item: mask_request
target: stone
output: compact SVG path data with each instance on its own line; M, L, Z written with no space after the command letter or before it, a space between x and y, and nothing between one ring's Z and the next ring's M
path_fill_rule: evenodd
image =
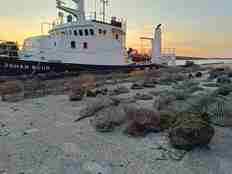
M77 90L71 92L69 96L69 100L72 101L81 101L83 98L85 94L85 90L83 88L79 88L79 90L75 89Z
M22 92L24 87L23 88L23 83L20 81L14 80L10 80L12 81L8 81L0 84L0 94L3 95L14 94Z
M165 111L161 111L160 114L160 126L161 130L165 130L171 128L173 124L174 124L176 120L176 116L173 112Z
M165 73L161 76L159 80L159 84L162 85L168 86L172 84L173 83L178 83L176 82L181 81L186 80L186 79L185 75L184 75L180 73L169 73L167 72Z
M212 70L209 72L209 80L211 80L219 77L223 75L225 75L225 69L223 68L216 68Z
M63 167L62 171L63 169L62 173L67 174L79 174L81 171L81 165L79 161L71 159L63 159L62 164L63 162L62 169Z
M112 97L111 99L117 103L124 104L129 104L134 103L137 101L132 97L125 97L127 98L123 97Z
M169 105L176 100L176 97L175 96L171 94L166 94L168 95L161 95L155 98L154 105L153 103L154 108L158 110L162 110L168 107L168 105Z
M126 94L130 92L130 91L127 87L123 86L120 86L112 90L109 90L108 92L109 96L117 96L121 94Z
M174 79L177 81L182 81L187 80L187 75L186 75L182 73L175 73L174 75Z
M96 84L96 88L97 88L101 87L105 85L104 81L97 81Z
M185 100L189 98L193 92L197 92L193 90L199 90L198 87L196 88L189 88L194 91L189 91L189 89L179 90L174 90L170 93L175 96L176 100L184 101Z
M46 87L45 85L40 78L36 77L33 78L33 79L25 81L24 83L24 87L25 97L32 97L36 96L38 91L41 91L42 94L45 93L45 89Z
M130 108L130 109L126 111L127 117L127 118L129 121L127 126L123 133L125 133L129 135L134 137L143 136L151 132L159 132L160 130L160 113L153 109L142 108L138 107L133 107L135 108Z
M92 116L96 113L102 109L106 107L110 107L109 106L117 104L117 103L110 98L108 97L99 95L99 96L96 97L95 100L91 101L88 102L86 107L80 111L80 116L83 117L88 117Z
M119 95L121 94L125 94L130 92L130 91L127 87L123 86L120 86L115 89L114 90L115 93Z
M232 77L232 70L229 70L227 73L228 77Z
M106 162L95 162L89 161L91 162L85 162L82 167L83 174L111 174L113 173L112 169L112 165L111 167L110 163Z
M135 90L139 90L144 89L144 86L142 84L134 83L133 85L132 83L131 89Z
M112 90L109 90L108 93L109 96L117 96L118 94L114 92L116 91Z
M40 73L36 75L37 78L41 80L48 80L47 75L46 73Z
M117 81L115 80L107 80L106 79L105 84L109 85L113 85L117 84Z
M4 83L8 81L9 79L9 77L5 76L1 76L0 79L0 83Z
M153 96L148 94L143 94L137 93L134 97L135 99L140 100L152 100L153 98Z
M2 101L7 102L18 102L24 100L24 92L20 92L20 93L11 94L3 95L2 97Z
M89 97L96 97L97 95L97 93L95 91L91 90L87 90L86 92L86 96Z
M232 85L223 85L220 87L216 90L215 90L214 94L217 95L228 96L232 91Z
M151 82L147 81L149 82L144 82L143 85L145 88L155 88L156 87L155 83Z
M48 73L47 72L45 76L46 80L52 79L56 79L60 77L59 73L58 73L51 71Z
M95 91L96 95L100 95L98 94L103 95L107 95L108 91L109 92L107 88L102 88L104 89L98 89Z
M185 67L190 67L195 66L195 63L192 61L186 61L185 63Z
M226 84L230 84L232 82L230 78L230 77L227 76L227 75L223 75L217 78L217 83Z
M0 123L0 127L1 125L0 130L0 137L3 136L7 136L11 134L11 132L9 128L3 123Z
M203 74L201 72L197 72L195 75L195 77L199 78L202 77Z
M23 83L20 81L14 80L10 80L12 81L8 81L0 84L0 94L2 98L2 101L11 102L16 102L20 101L24 99L24 90Z
M109 132L113 131L115 127L121 125L126 119L126 114L124 108L121 106L111 106L107 108L105 108L103 109L96 113L96 114L91 121L90 121L93 126L97 131L102 132Z
M191 72L188 76L188 79L193 79L194 77L192 73Z
M203 87L216 88L220 86L220 85L216 83L205 83L201 85L205 86Z
M191 150L197 147L207 146L210 142L213 137L215 132L213 127L203 120L196 117L192 119L190 119L190 117L185 118L187 119L177 121L174 126L170 129L169 136L170 142L172 146L178 149L187 150Z

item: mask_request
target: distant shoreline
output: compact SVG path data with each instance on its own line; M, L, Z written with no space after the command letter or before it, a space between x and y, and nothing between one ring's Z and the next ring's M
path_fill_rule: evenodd
M232 60L232 58L208 58L194 57L179 56L177 56L176 59L179 60L219 60L217 59L224 60Z

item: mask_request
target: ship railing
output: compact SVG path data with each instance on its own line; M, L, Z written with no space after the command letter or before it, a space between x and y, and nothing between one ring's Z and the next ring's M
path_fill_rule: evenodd
M121 29L126 30L126 21L125 19L112 16L113 17L105 16L101 15L94 12L89 12L85 17L86 20L89 21L93 21L99 23L111 25L113 26L123 28ZM54 21L50 22L45 22L41 23L41 33L43 34L47 33L51 30L55 28L57 25L61 25L67 23L62 20L64 19L55 19ZM73 18L73 21L68 23L77 22L78 20L74 18Z
M0 48L5 47L3 48L7 47L11 47L15 46L17 47L18 43L17 45L17 42L12 41L0 40ZM14 48L15 48L16 47L14 47Z
M175 48L163 48L162 50L162 54L175 54L176 52Z
M19 59L19 56L10 56L7 54L0 54L0 59L9 59L14 60Z
M11 44L15 44L16 42L4 40L0 40L0 45L2 43Z
M126 24L126 20L122 18L115 17L115 16L110 17L108 16L99 15L94 12L91 13L90 13L86 16L86 20L89 20L101 23L112 25L117 27L124 28Z
M176 65L176 55L175 48L165 48L162 50L162 54L161 58L162 62L163 62L169 65L174 66Z

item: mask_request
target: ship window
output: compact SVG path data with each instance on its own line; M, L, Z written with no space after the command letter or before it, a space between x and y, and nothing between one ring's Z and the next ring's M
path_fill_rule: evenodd
M106 29L105 31L104 29L103 34L106 35L107 33Z
M16 50L18 48L16 46L12 46L11 45L10 50Z
M54 46L56 47L56 42L54 42Z
M119 39L119 35L117 33L115 36L116 41L117 40Z
M88 49L88 44L89 43L85 42L84 41L83 46L84 49Z
M83 36L83 31L81 30L79 30L79 35L82 36Z
M85 29L85 35L88 36L89 32L88 33L88 29Z
M90 33L93 37L94 33L94 30L92 29L90 29Z
M71 41L71 48L74 49L76 48L76 42L75 41Z
M102 29L100 29L98 30L99 34L102 34Z
M77 30L74 30L74 35L77 36Z

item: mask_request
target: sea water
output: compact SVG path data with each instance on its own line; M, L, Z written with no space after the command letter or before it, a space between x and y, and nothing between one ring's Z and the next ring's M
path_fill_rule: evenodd
M208 59L204 60L200 59L202 60L176 60L176 65L185 65L186 61L192 61L196 64L214 64L218 63L231 64L232 62L232 58L231 60L227 59Z

